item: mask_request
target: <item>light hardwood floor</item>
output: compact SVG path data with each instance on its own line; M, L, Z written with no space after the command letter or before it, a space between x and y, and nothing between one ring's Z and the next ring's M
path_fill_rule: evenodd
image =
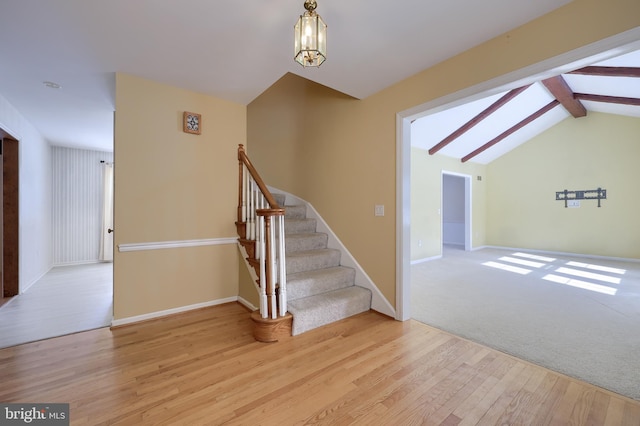
M94 263L92 264L54 267L24 293L11 299L8 303L0 307L0 348L97 328L110 326L112 319L112 300L113 276L111 263Z
M431 425L549 425L640 425L640 403L514 358L414 321L398 322L370 311L277 343L258 343L252 338L249 314L242 306L232 303L110 330L99 329L0 350L0 402L69 402L72 425L158 425L171 424L194 425L292 425L296 424Z

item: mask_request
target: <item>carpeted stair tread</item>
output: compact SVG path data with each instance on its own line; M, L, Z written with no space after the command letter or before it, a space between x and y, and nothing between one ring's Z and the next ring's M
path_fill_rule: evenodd
M285 238L285 242L286 254L301 251L306 251L325 248L327 247L328 235L321 233L300 233L296 234L287 234Z
M286 270L287 274L320 269L338 266L340 265L340 259L341 255L340 251L333 249L319 249L317 250L301 251L287 254L286 261Z
M371 302L371 292L367 289L357 286L351 286L346 288L336 290L292 301L288 303L288 310L293 316L293 321L292 334L297 335L307 331L369 310Z
M347 287L354 285L355 277L355 270L344 266L333 267L290 274L287 275L287 297L288 301L295 300Z
M302 219L292 219L286 218L284 222L285 228L285 234L311 233L316 232L316 220L306 218Z

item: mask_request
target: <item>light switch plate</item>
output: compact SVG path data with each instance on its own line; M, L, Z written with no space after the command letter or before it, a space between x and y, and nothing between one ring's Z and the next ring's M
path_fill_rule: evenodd
M374 214L376 216L384 216L384 205L375 205Z

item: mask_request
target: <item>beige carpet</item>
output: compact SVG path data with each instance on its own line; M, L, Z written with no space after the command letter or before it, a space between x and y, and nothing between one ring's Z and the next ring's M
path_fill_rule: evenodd
M443 258L412 266L411 308L414 319L551 369L635 399L640 401L640 263L507 250L487 249L470 252L445 246Z

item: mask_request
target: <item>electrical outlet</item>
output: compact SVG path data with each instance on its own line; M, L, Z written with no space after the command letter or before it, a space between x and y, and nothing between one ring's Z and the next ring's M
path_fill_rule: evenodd
M377 216L384 216L384 205L375 205L374 211L374 215Z

